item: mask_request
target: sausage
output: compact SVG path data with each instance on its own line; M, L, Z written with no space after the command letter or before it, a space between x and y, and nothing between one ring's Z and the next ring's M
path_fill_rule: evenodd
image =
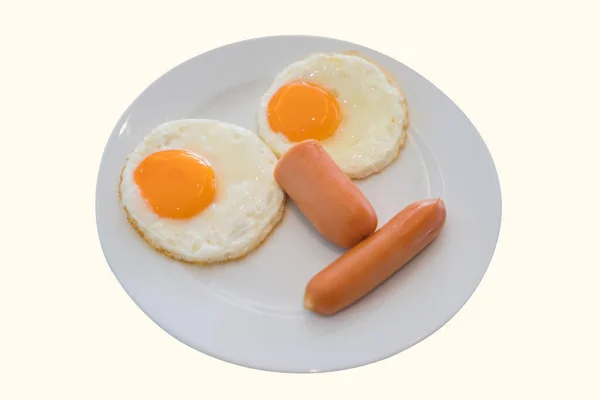
M338 246L344 248L350 248L372 233L377 227L378 222L376 214L371 204L360 190L340 168L316 140L307 140L294 145L279 159L274 171L274 178L318 232L324 237Z
M446 210L444 202L439 199L427 199L410 204L372 235L348 251L327 267L315 275L309 282L305 290L304 307L319 314L332 315L345 308L369 293L419 253L435 239L445 224Z

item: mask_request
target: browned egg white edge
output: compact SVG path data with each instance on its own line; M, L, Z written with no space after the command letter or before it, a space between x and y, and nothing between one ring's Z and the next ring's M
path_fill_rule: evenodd
M284 191L284 198L278 211L271 220L269 226L271 228L262 230L261 235L251 248L238 256L227 257L210 261L193 261L174 254L150 240L140 228L137 222L133 218L126 207L123 202L121 187L125 165L121 170L118 188L119 199L129 223L138 235L153 249L171 259L195 266L209 267L213 265L226 263L231 261L243 259L263 244L267 238L280 224L285 213L287 199L287 195Z

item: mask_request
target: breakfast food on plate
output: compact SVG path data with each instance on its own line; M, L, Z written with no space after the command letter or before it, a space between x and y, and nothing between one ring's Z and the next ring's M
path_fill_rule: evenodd
M283 216L286 195L272 177L277 158L256 134L244 128L219 121L202 119L185 119L165 123L152 130L128 157L122 172L119 187L120 198L130 223L149 245L175 259L199 264L224 261L242 257L261 243Z
M153 129L126 159L119 184L119 196L129 222L138 234L153 248L176 260L199 264L215 263L241 258L262 243L282 218L287 194L319 234L336 245L349 250L312 278L305 288L304 308L320 315L333 315L365 296L426 248L440 233L446 221L446 209L442 199L422 200L409 205L377 231L378 218L372 204L351 179L360 179L383 170L396 158L405 144L409 122L406 98L393 76L370 60L355 52L315 53L288 66L279 73L261 99L258 109L258 135L240 126L211 119L182 119L164 123Z
M349 177L354 179L363 178L382 170L397 157L406 140L408 124L408 109L405 96L393 78L374 63L355 53L316 53L303 60L291 64L278 74L271 86L261 99L258 112L258 133L279 158L295 143L309 139L319 140L331 157Z
M344 254L323 270L314 276L308 284L305 291L304 307L319 314L332 315L342 310L367 294L398 270L431 243L438 235L446 221L446 210L443 201L439 199L417 201L409 205L373 234Z
M284 154L275 167L274 175L275 179L296 205L322 236L341 247L350 248L372 233L377 228L377 217L373 208L368 200L354 183L343 172L316 140L307 140L294 145Z

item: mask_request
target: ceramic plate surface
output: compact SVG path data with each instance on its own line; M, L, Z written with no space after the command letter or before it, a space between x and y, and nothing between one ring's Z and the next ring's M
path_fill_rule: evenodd
M495 249L501 222L501 197L499 183L492 158L474 126L452 101L426 79L402 64L380 53L355 44L327 38L306 36L277 36L238 42L204 53L177 66L151 84L124 113L108 140L100 167L97 185L96 209L99 237L108 264L123 287L139 307L163 329L182 342L208 355L239 365L272 371L311 372L339 370L371 363L398 353L419 342L444 325L467 301L484 275ZM381 173L357 182L376 210L380 226L412 201L440 196L448 207L446 224L439 237L421 254L364 299L334 317L321 317L305 311L302 306L305 286L312 276L337 258L343 252L320 237L289 200L285 217L263 245L242 260L208 268L191 266L171 260L148 247L129 225L118 198L119 175L127 156L151 129L166 121L184 118L210 118L237 124L256 131L256 115L260 97L269 87L276 74L286 66L315 52L330 52L357 50L391 72L404 90L409 104L411 125L407 142L399 158Z

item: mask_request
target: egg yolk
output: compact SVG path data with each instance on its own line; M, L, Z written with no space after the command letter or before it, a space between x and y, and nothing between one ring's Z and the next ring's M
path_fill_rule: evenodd
M282 86L272 97L268 106L268 121L272 130L285 136L292 142L298 142L310 139L323 140L328 138L335 132L340 122L340 106L334 95L327 90L313 83L304 81L294 81Z
M139 188L142 196L157 215L168 218L177 219L184 219L192 217L199 213L212 203L215 195L215 179L214 172L208 161L201 157L182 150L167 150L154 153L148 156L139 164L134 174L135 181Z

